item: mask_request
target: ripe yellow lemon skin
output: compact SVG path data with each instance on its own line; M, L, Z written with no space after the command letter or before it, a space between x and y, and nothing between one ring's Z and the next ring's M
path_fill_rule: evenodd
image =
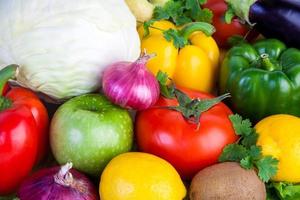
M281 114L273 115L263 119L254 127L259 135L257 144L261 146L264 155L271 155L279 160L278 171L276 175L271 180L278 181L283 181L295 183L300 181L300 118L291 115Z
M186 190L176 170L166 161L160 158L150 154L137 152L131 152L122 154L116 157L107 165L102 174L101 177L99 189L101 200L182 200L186 194Z

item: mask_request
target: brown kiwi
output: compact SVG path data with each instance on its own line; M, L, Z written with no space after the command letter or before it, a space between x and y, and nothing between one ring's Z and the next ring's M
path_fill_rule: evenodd
M247 170L242 168L239 163L231 162L226 162L222 163L216 164L199 171L193 179L191 183L189 197L190 195L190 200L266 200L266 189L264 184L259 178L254 170Z

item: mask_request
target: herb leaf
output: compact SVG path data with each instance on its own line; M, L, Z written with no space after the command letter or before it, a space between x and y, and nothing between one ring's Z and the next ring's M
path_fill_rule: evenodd
M253 145L257 145L256 144L258 137L258 135L254 129L249 136L245 137L241 140L241 144L246 147L249 148Z
M159 20L169 20L173 21L176 25L184 25L182 24L188 23L192 21L193 20L184 15L185 5L183 0L179 1L169 1L163 6L165 7L157 7L154 9L153 18L154 19L158 21Z
M169 20L173 22L178 26L194 21L199 21L211 23L212 21L213 14L212 13L209 9L202 9L201 6L202 5L207 2L205 1L207 0L178 0L174 1L169 1L162 7L155 7L153 15L153 19L157 21L160 20Z
M235 13L231 6L229 5L228 4L228 9L226 10L224 18L226 23L229 24L230 24L232 20L235 15Z
M175 87L173 83L172 82L171 86L167 86L167 82L169 78L168 77L167 73L160 71L159 71L156 76L156 78L158 81L160 88L160 92L164 97L169 98L173 98L175 97L174 93Z
M262 148L256 145L257 139L258 139L258 135L255 130L252 126L251 122L247 119L243 120L241 116L236 114L228 117L231 121L235 131L236 135L240 136L238 143L232 144L227 145L223 150L218 160L222 162L228 161L232 161L239 162L242 167L246 169L250 169L254 168L254 167L258 169L258 175L262 181L267 182L272 176L276 175L278 168L278 163L279 161L275 158L269 155L265 156L262 153Z
M229 144L224 148L222 153L219 159L220 162L231 161L239 162L248 155L248 152L246 148L241 145L237 144Z
M202 21L205 22L210 23L212 22L213 12L207 8L205 8L200 11L202 12L198 12L196 16L195 15L194 20L198 21Z
M235 131L237 135L248 136L251 134L252 130L251 125L252 127L252 125L249 119L243 120L242 117L237 114L229 116L229 117L233 125Z
M276 175L276 173L278 169L278 165L279 161L271 156L266 156L264 157L263 157L255 163L257 168L258 168L258 175L262 181L267 182L272 176Z
M174 46L177 48L181 48L185 46L185 45L189 43L188 40L181 35L179 30L171 29L168 30L163 32L163 34L166 40L169 41L173 41Z
M143 37L144 37L148 36L150 32L149 29L151 26L151 25L156 21L152 19L150 20L149 20L143 23L144 33Z
M253 168L253 164L251 156L246 156L246 157L240 160L240 164L243 168L248 169L252 169Z
M262 156L262 150L260 146L258 146L254 145L250 147L249 155L250 155L253 160L257 160L261 158Z
M200 1L198 0L186 0L185 6L189 11L190 9L190 14L195 16L196 14L197 16L198 11L201 10L200 3Z

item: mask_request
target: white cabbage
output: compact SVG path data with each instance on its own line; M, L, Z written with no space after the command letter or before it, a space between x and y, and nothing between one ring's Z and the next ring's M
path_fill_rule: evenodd
M16 64L20 65L19 72L16 78L18 83L33 90L44 93L57 99L68 98L90 92L100 87L100 81L101 73L106 66L117 61L134 61L139 56L140 50L140 41L136 29L136 20L123 0L0 0L0 69L10 64Z

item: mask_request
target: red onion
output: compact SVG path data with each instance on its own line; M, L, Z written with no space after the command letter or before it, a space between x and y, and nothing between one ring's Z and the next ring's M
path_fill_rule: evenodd
M32 176L23 182L20 187L18 193L18 197L22 200L95 200L99 199L98 194L94 186L87 177L74 169L72 169L72 163L67 163L66 165L59 167L54 167L46 169L41 170L37 172Z
M134 63L128 62L118 62L111 65L107 67L103 74L102 82L104 94L114 103L119 105L123 107L137 110L141 110L146 109L155 104L158 99L160 93L159 86L158 82L153 74L147 69L146 64L149 59L154 56L143 53Z

